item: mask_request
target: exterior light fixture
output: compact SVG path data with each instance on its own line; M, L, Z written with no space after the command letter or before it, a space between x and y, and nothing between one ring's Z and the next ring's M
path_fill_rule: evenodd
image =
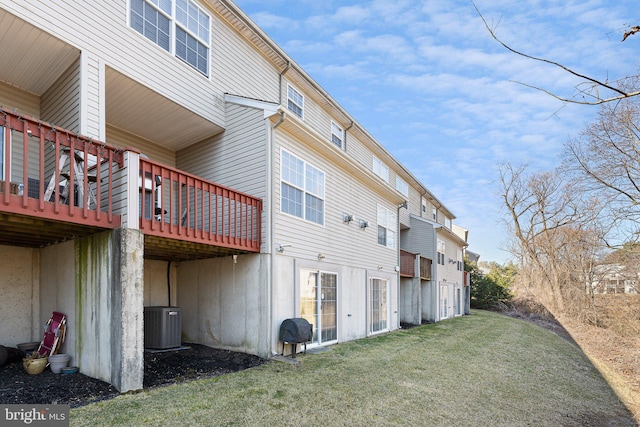
M359 227L362 229L366 229L368 226L368 222L365 220L360 220L359 223Z
M353 215L344 213L343 216L343 222L348 224L349 223L352 221L353 221Z
M282 253L284 252L284 248L288 247L292 247L294 245L290 244L282 244L278 243L276 249L277 252Z

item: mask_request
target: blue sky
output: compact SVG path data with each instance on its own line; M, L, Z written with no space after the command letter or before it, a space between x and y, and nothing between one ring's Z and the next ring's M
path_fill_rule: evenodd
M481 255L480 260L506 262L510 255L503 250L506 236L499 192L497 166L502 163L527 164L534 170L548 170L558 165L563 142L577 135L598 111L597 107L564 104L543 93L514 82L521 82L546 89L566 97L574 96L581 81L552 66L522 58L510 53L492 39L470 0L269 0L235 0L236 4L253 20L417 178L433 192L456 216L455 223L469 230L469 249ZM585 0L476 0L475 4L502 40L519 51L559 62L580 72L604 80L614 80L637 71L636 57L640 43L640 33L621 43L624 31L640 22L636 1Z

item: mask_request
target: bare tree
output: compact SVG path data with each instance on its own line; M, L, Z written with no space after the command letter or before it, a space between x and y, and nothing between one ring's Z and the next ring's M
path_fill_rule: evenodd
M525 166L516 168L506 163L500 169L500 180L502 195L507 214L506 222L509 230L514 238L512 242L512 254L518 261L521 275L526 276L528 289L552 312L569 313L579 318L582 308L589 305L585 288L586 276L593 271L594 259L601 235L597 232L596 221L599 207L595 201L582 199L582 194L575 191L574 183L565 181L563 176L556 171L552 172L527 173Z
M472 0L473 6L480 17L491 36L495 40L507 50L519 56L535 61L548 64L557 67L574 76L583 80L576 88L578 92L573 98L563 97L543 88L521 82L514 82L540 91L541 91L565 103L570 103L588 105L597 105L636 96L640 94L640 90L627 90L625 83L627 78L614 81L602 80L579 72L558 62L544 58L533 56L520 51L510 46L501 40L496 34L496 30L489 25L480 11ZM622 41L624 41L630 36L640 31L640 27L631 27L624 33Z
M565 143L563 154L563 172L569 175L575 182L580 183L578 191L588 193L600 199L606 210L601 216L607 215L609 224L616 225L616 240L620 242L638 241L640 234L640 98L631 98L602 106L596 121L587 126L578 136Z

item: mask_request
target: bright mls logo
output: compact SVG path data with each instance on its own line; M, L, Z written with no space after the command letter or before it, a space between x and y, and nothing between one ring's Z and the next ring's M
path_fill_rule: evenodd
M65 427L69 426L69 405L0 405L1 410L0 423L0 427L9 426L27 425L34 426L40 426Z

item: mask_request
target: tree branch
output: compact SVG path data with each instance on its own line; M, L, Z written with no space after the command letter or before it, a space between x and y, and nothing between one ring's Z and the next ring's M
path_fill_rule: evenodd
M536 61L546 63L562 69L572 75L592 83L596 87L603 87L619 95L607 98L600 98L599 96L587 94L593 97L596 101L581 101L562 97L542 88L519 82L514 82L524 86L541 91L563 102L586 105L597 105L639 95L640 91L627 92L610 84L580 73L558 62L543 58L536 57L519 51L509 46L498 37L493 29L488 24L484 17L476 5L472 0L471 2L474 8L482 20L486 28L494 40L495 40L506 49L511 52L522 57ZM625 34L625 38L633 33L640 31L640 27L634 27Z

